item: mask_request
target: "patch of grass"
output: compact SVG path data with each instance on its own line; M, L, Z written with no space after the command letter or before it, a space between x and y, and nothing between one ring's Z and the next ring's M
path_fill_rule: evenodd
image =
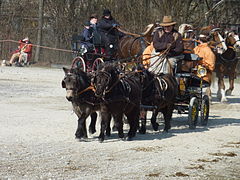
M229 153L209 153L210 155L217 156L225 156L232 157L237 156L237 154L232 152L227 152Z
M239 144L240 146L240 142L228 142L228 144Z
M198 166L187 167L187 169L199 169L204 170L205 169L203 165L196 165Z
M175 176L180 177L185 177L190 175L180 172L177 172L176 171Z
M161 147L157 146L153 146L155 147L141 147L131 148L131 150L135 150L135 151L139 152L143 151L141 152L148 152L157 151L161 149Z
M152 173L145 176L154 177L159 177L160 173Z
M218 162L223 159L219 158L218 158L216 159L209 160L205 159L199 159L196 161L205 162Z

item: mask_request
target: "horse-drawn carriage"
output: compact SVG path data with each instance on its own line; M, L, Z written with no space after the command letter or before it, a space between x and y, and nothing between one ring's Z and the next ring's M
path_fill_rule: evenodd
M82 41L82 37L80 36L75 36L72 40L71 45L72 43L72 50L74 58L72 61L72 68L77 67L78 67L84 71L85 72L91 72L97 70L100 64L104 62L104 59L109 59L109 56L108 56L105 48L101 40L101 37L99 33L95 32L93 35L91 46L89 46L88 42L86 42Z
M189 128L194 129L198 122L198 116L200 111L200 124L204 126L208 124L209 108L209 97L203 94L203 88L208 87L209 83L203 80L203 78L207 72L206 68L198 64L201 59L197 55L193 54L185 54L185 58L179 61L176 71L175 76L178 82L179 87L178 88L178 93L175 104L175 108L180 114L187 113L188 115Z

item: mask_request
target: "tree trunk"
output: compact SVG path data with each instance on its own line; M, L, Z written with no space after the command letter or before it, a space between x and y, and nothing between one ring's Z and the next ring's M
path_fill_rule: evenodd
M38 25L37 40L37 45L40 45L36 47L35 57L34 61L37 62L39 61L40 53L40 47L39 47L41 44L42 39L42 35L43 19L43 14L44 0L39 0L39 8L38 21Z

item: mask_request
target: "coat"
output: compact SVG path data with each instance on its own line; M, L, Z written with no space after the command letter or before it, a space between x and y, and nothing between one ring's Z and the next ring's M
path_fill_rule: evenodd
M194 53L198 55L199 57L204 58L198 63L200 64L207 68L207 75L202 79L207 81L210 83L211 83L211 79L212 73L215 68L216 57L214 53L212 51L210 47L209 47L207 43L204 43L200 44L196 47L194 49Z
M163 31L165 30L160 29L154 33L153 41L153 45L156 51L156 52L160 52L166 50L168 46L168 44L171 44L171 48L168 54L169 57L181 55L179 54L183 53L184 48L182 40L182 35L175 30L172 30L174 31L167 33Z

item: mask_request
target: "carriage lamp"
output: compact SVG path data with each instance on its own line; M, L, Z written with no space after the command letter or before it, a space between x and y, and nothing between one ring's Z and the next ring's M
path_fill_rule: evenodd
M206 76L207 72L207 69L204 67L200 65L199 65L197 69L197 75L200 77L202 77Z

